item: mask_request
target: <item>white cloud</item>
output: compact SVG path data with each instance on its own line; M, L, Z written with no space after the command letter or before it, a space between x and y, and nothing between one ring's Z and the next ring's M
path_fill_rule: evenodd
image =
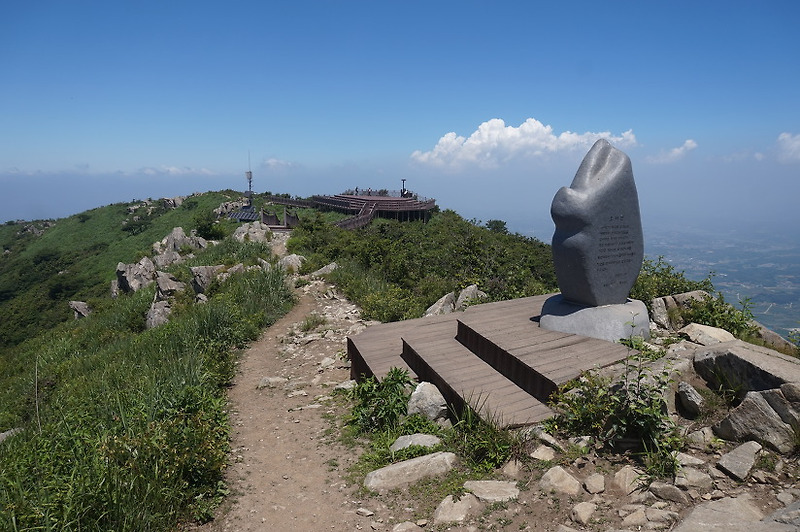
M296 166L295 163L279 159L273 157L265 160L262 162L261 166L266 168L269 170L283 170L292 168Z
M667 151L663 151L655 156L648 156L646 159L647 162L655 164L666 164L681 160L688 152L697 148L697 144L693 139L688 139L680 146Z
M795 162L800 161L800 134L793 135L787 132L784 132L779 135L777 141L779 150L778 159L785 162Z
M547 154L589 147L598 139L604 138L621 147L636 146L636 139L631 129L615 137L609 132L588 132L580 134L568 131L556 135L551 125L545 125L533 118L529 118L518 127L506 126L502 119L495 118L482 123L468 138L450 132L441 137L435 146L429 151L414 151L411 155L412 160L424 164L441 167L475 166L491 168L516 158L531 157L540 157Z
M149 176L165 175L170 176L197 175L202 175L207 176L216 175L212 171L205 168L180 167L163 165L159 167L145 167L140 169L137 173Z

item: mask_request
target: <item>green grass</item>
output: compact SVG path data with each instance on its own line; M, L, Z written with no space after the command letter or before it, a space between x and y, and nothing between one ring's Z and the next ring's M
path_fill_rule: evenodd
M3 430L12 427L24 429L0 446L0 530L166 530L186 519L206 520L226 492L222 475L227 458L229 432L224 390L232 376L237 348L242 348L293 304L281 270L259 271L238 274L218 285L207 304L183 303L167 325L144 331L144 313L153 299L153 286L104 304L86 319L61 323L46 335L23 342L3 357L0 384L0 422ZM266 250L254 244L225 244L234 250L238 261L253 261Z

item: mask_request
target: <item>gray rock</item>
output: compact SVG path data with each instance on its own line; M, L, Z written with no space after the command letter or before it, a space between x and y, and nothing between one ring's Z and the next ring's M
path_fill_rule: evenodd
M443 475L452 469L458 461L455 454L448 452L437 452L431 454L393 464L368 473L364 481L364 486L369 490L384 493L393 489L404 487L427 477Z
M761 445L754 441L750 441L742 444L731 451L725 454L718 460L717 467L731 476L736 479L742 481L746 480L749 475L751 470L755 463L758 453L763 449Z
M631 494L642 485L642 480L643 472L629 465L626 465L617 472L614 477L614 482L621 490L627 494Z
M613 147L607 140L601 139L596 142L583 160L569 188L563 187L555 195L551 208L551 214L556 227L552 242L553 260L560 290L566 299L589 306L595 306L625 303L641 267L644 251L638 197L630 160L627 155Z
M448 405L444 398L436 386L428 382L420 382L412 393L408 403L407 410L407 415L419 414L430 420L435 421L439 419L444 419L448 417Z
M800 530L800 501L789 504L786 508L777 510L762 520L767 523L772 522L776 524L792 526L795 527L795 530Z
M650 492L660 499L671 501L681 504L685 504L688 502L688 498L681 489L672 484L659 481L655 481L650 484L649 488Z
M534 451L530 453L530 457L542 461L551 461L555 459L556 453L554 449L549 446L545 445L539 445Z
M305 262L305 257L300 255L295 254L291 254L281 258L278 262L278 267L282 268L288 273L298 273L302 266L303 262Z
M622 526L628 528L634 528L640 530L642 526L646 525L648 521L645 507L639 507L633 511L629 514L625 516L622 522Z
M145 257L135 264L130 264L118 263L116 272L119 289L125 292L135 292L152 283L154 279L155 271L155 267L150 258Z
M698 489L707 490L712 488L713 484L713 480L710 475L694 467L684 467L679 470L675 478L675 485L680 488L687 490L692 489Z
M156 283L157 287L156 296L156 300L164 301L173 296L177 293L184 290L185 285L172 275L168 273L160 271L156 271Z
M169 321L169 316L171 313L171 307L168 301L154 301L151 305L146 315L145 327L149 329L160 326Z
M334 390L341 390L345 391L353 389L357 384L357 383L354 379L350 379L337 384L334 388Z
M269 227L259 221L255 221L250 223L245 223L237 227L232 236L236 240L239 242L268 242L271 238L271 231Z
M257 386L257 389L271 388L275 388L279 386L282 386L288 382L288 379L284 377L274 376L268 376L262 378Z
M540 318L540 327L550 330L580 335L615 342L635 336L649 339L649 320L646 306L640 300L628 300L622 304L599 306L590 306L582 304L577 304L569 300L563 294L558 294L547 299L544 304Z
M182 227L175 227L170 233L159 242L153 244L153 251L156 255L168 252L179 252L186 249L205 249L208 245L206 240L195 235L187 236Z
M774 410L761 392L748 392L741 404L731 411L726 417L713 427L714 432L721 438L731 441L745 441L754 440L772 449L782 453L790 453L794 448L795 435L792 427L783 421L778 413Z
M693 342L701 345L706 346L733 341L736 339L731 333L723 329L695 323L690 323L678 331L679 334Z
M409 521L405 521L397 524L392 528L392 532L422 532L424 529L414 523Z
M192 286L196 294L204 293L211 285L216 278L217 273L224 269L224 265L217 265L215 266L201 266L191 267L190 270L193 276L192 281Z
M156 267L160 269L166 268L171 265L181 262L183 260L180 254L176 251L168 250L154 256L153 261Z
M587 477L584 481L584 487L588 493L592 494L596 494L601 493L605 491L605 476L599 473L594 473Z
M91 309L87 303L82 301L69 301L69 306L73 311L75 320L80 319L87 317L91 313Z
M682 452L678 452L675 456L678 463L681 467L692 466L701 466L706 463L704 460Z
M575 522L584 525L588 524L592 516L597 508L596 504L589 502L581 502L573 507L570 513L570 519Z
M13 428L0 433L0 443L1 443L10 437L11 437L23 431L22 430L21 428Z
M705 450L709 448L713 442L714 434L711 427L704 427L687 435L687 443L692 449Z
M455 311L462 311L474 302L488 299L488 295L485 293L479 290L477 285L474 284L467 287L461 291L455 303Z
M520 491L517 487L515 482L488 480L480 480L476 481L468 481L464 483L464 489L475 495L480 501L489 503L510 501L515 500L519 497Z
M651 305L653 310L651 318L658 326L671 331L676 331L685 325L681 313L683 310L688 309L693 301L701 301L706 298L712 296L704 291L694 291L656 298L652 300Z
M672 532L788 532L797 530L794 526L768 521L762 521L763 515L751 501L750 495L743 495L736 498L725 497L718 500L704 503L697 506L674 528Z
M687 414L692 418L696 417L700 412L704 403L704 399L696 389L690 384L684 381L681 381L678 386L677 395L680 405Z
M448 293L439 299L425 311L424 316L430 316L454 313L456 299L454 293Z
M312 273L312 276L320 277L328 274L332 272L339 267L335 261L325 266Z
M771 349L754 346L738 340L714 345L696 352L694 362L695 371L715 389L721 386L740 388L744 391L758 391L778 388L785 383L800 382L800 360L779 353Z
M447 496L439 505L434 513L433 522L435 526L457 523L462 523L471 517L479 515L483 507L479 500L473 495L468 493L455 500L452 495Z
M581 485L578 480L560 466L555 466L548 470L542 477L539 482L540 488L546 492L553 491L564 494L576 496L581 492Z
M405 435L398 437L390 447L390 451L395 452L415 445L418 446L432 448L441 444L441 439L434 435L417 433L412 435Z

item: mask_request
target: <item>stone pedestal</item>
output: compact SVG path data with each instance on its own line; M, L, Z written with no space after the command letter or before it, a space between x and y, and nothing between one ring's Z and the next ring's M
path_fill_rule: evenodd
M566 299L559 294L549 298L543 306L540 321L540 328L601 339L613 342L637 336L649 340L649 318L646 306L641 301L628 299L626 303L598 306L592 306L575 303Z

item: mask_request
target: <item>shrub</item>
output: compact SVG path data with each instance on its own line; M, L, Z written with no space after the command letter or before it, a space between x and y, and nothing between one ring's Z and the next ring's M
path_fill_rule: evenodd
M745 340L753 338L757 332L757 327L753 322L754 318L751 309L750 299L741 300L741 307L737 308L726 302L722 293L718 292L700 300L692 300L689 307L683 314L684 320L724 329L738 338Z
M361 381L352 391L352 397L356 402L352 410L350 423L354 424L362 433L372 433L390 430L396 428L407 411L407 406L411 393L410 387L412 383L407 370L403 370L395 367L390 369L385 378L379 381L373 376Z
M684 272L678 271L665 260L663 256L660 256L654 261L645 257L638 277L630 293L630 297L644 302L650 312L652 312L652 300L659 297L699 290L709 291L713 289L710 275L701 281L692 281L686 278Z
M663 398L670 382L668 369L656 373L647 364L648 358L635 354L626 360L623 380L613 384L610 379L589 371L578 379L563 386L550 398L557 415L546 423L550 431L562 431L575 435L591 435L613 450L632 442L639 451L644 451L645 464L652 475L663 476L674 473L677 464L672 454L683 442L677 437L675 426L667 414Z

